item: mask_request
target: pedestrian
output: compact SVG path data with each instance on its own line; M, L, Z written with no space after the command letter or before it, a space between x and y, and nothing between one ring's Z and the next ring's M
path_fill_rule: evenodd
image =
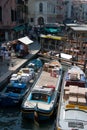
M2 60L3 62L5 58L4 54L4 50L2 48L0 54L2 58Z

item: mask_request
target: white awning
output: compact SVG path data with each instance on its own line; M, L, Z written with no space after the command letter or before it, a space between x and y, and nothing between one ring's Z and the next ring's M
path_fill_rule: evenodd
M20 38L17 40L27 45L31 44L32 43L34 42L30 39L28 38L30 37L27 36Z
M68 59L68 60L72 58L72 55L67 54L63 53L61 53L61 58Z

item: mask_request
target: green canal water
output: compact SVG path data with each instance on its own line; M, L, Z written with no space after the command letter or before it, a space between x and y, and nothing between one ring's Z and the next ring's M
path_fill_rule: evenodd
M37 126L33 120L32 121L30 120L25 120L23 119L19 108L14 108L8 109L10 108L6 109L0 109L0 130L54 130L55 119L53 119L49 121L44 122L38 125Z

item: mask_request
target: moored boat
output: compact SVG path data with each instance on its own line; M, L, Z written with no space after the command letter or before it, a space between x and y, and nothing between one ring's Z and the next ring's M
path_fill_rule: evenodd
M41 60L39 59L41 58L37 58L32 60L28 63L28 67L31 68L33 68L36 73L41 67L42 69L43 64Z
M58 130L87 130L87 93L86 78L85 74L81 68L77 66L71 66L73 67L69 68L65 75L62 87L62 89L59 103L57 116L55 129Z
M0 93L0 107L7 107L16 106L20 104L21 104L21 103L23 99L23 98L28 91L29 89L25 83L20 83L16 82L18 83L13 82L15 83L10 83L5 87L4 91Z
M21 68L16 74L12 74L11 79L10 77L10 82L8 84L0 94L0 106L3 107L7 107L16 106L21 104L24 97L30 89L31 88L30 85L32 79L34 83L35 75L35 73L33 68L28 68L24 67L26 68Z
M22 116L25 118L33 119L38 120L43 120L50 119L50 118L54 113L57 105L58 95L61 88L60 87L62 76L62 66L57 60L53 60L48 63L44 63L42 71L39 78L37 80L34 86L30 92L31 93L28 93L23 102L21 108L22 112Z

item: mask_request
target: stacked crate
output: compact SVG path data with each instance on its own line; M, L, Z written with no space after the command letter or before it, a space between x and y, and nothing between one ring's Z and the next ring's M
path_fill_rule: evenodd
M73 85L68 85L70 86L65 86L64 89L64 99L65 101L68 100L69 104L84 105L87 105L87 88L84 88Z
M79 87L78 90L78 104L81 105L86 105L86 94L87 88L83 88Z
M69 103L72 104L77 104L77 100L78 90L78 86L76 86L70 85L69 88L70 88L69 93Z

